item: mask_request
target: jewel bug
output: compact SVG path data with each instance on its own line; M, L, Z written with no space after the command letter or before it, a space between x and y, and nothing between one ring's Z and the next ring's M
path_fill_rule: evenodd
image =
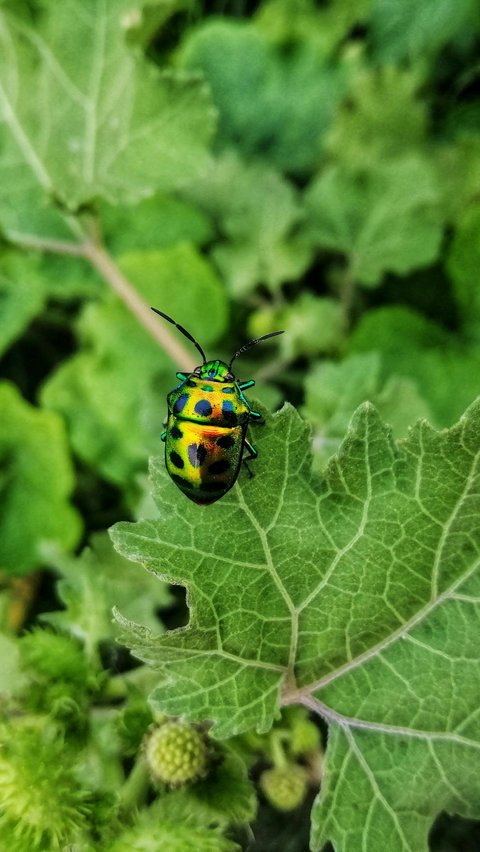
M193 343L204 361L192 373L176 372L181 383L167 395L168 413L166 428L161 437L165 444L165 458L167 470L172 480L188 498L198 504L207 505L216 501L231 489L238 477L242 460L254 459L259 455L246 436L249 423L262 421L261 414L251 408L242 391L254 386L255 380L238 381L231 371L234 360L259 342L283 333L277 331L249 341L236 351L228 364L218 359L208 361L202 348L189 332L170 317L156 308L151 309L171 323L188 339ZM244 458L245 450L249 454Z

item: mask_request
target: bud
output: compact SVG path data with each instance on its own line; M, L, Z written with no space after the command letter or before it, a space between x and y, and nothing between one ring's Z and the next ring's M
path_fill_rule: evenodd
M291 751L294 756L301 756L317 750L320 745L320 733L316 725L307 719L300 719L294 722L291 737L290 745Z
M276 808L283 811L288 811L293 810L302 804L306 794L308 783L308 778L306 770L297 764L291 764L283 767L275 767L263 772L260 778L260 785L263 792L271 804Z

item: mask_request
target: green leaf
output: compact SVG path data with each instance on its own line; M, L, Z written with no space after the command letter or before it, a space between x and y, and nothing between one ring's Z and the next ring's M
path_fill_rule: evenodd
M210 223L204 214L197 208L184 201L165 195L157 195L153 198L145 200L134 206L122 207L104 204L101 210L101 218L106 241L114 254L122 254L127 252L167 248L181 242L189 242L195 244L202 244L208 241L212 236Z
M417 90L422 81L418 72L406 71L390 65L373 69L360 66L356 74L352 76L348 101L340 106L333 126L328 136L328 149L335 161L356 168L371 168L373 163L377 164L388 158L403 157L411 150L421 149L425 142L427 122L427 105L418 98Z
M249 779L247 769L243 760L226 746L216 746L217 754L212 755L212 763L208 775L196 783L161 796L154 806L157 820L161 822L183 822L187 819L190 823L205 827L215 825L226 828L230 825L238 825L249 822L255 818L257 800L253 784Z
M339 42L348 36L355 24L365 22L368 16L370 0L337 0L330 6L319 6L315 0L264 0L255 13L255 25L267 38L287 47L294 42L307 42L318 46L324 55L330 55L336 48Z
M438 51L458 35L469 37L479 25L479 9L475 0L422 0L421 4L414 0L374 0L371 19L373 47L376 57L384 61L398 61L406 58L415 59Z
M118 632L112 622L112 608L118 605L129 617L140 621L154 630L161 630L161 623L156 616L156 609L168 606L172 600L167 587L139 569L115 552L106 533L92 535L89 548L84 550L80 557L70 558L51 553L49 561L59 573L61 578L56 585L58 594L65 607L63 611L45 613L42 619L57 628L74 635L84 643L89 656L95 656L100 642L114 639Z
M345 322L343 309L339 302L329 298L318 297L308 292L301 292L294 302L261 308L249 317L249 332L255 337L280 329L286 329L287 333L279 339L280 354L285 361L292 360L300 355L313 356L323 353L331 353L337 351L342 345L345 334Z
M214 101L219 110L219 141L222 146L236 145L246 156L261 156L283 171L290 173L303 173L315 167L322 148L322 138L331 123L338 100L344 88L345 70L341 61L334 64L312 43L304 41L284 51L274 46L251 24L238 21L215 20L205 22L187 38L182 51L183 64L190 69L202 71L211 88Z
M74 484L73 473L62 420L54 413L36 409L23 400L14 386L4 381L0 386L0 410L2 414L0 421L0 565L2 569L14 574L26 573L42 564L41 545L54 542L58 547L68 550L76 544L80 533L80 519L68 501Z
M479 816L478 640L480 587L480 531L478 523L480 474L480 400L450 431L436 432L423 420L398 447L370 404L358 408L338 455L331 460L323 480L310 474L309 430L290 406L270 418L256 441L260 450L255 479L244 479L222 500L200 513L170 482L161 463L153 462L152 473L159 520L117 525L112 532L116 549L157 573L189 588L190 625L161 637L122 619L126 641L136 654L158 670L160 682L150 699L157 708L195 720L213 720L215 734L221 738L252 727L265 732L278 714L279 703L302 704L325 718L330 729L322 790L314 812L313 850L332 839L338 852L384 851L386 839L392 852L426 852L428 829L439 810Z
M184 73L161 73L132 52L126 45L122 16L129 5L125 0L66 0L60 5L47 1L46 11L35 30L16 18L0 12L0 221L12 239L20 232L34 233L65 232L65 226L54 209L48 206L53 198L73 210L100 197L112 202L132 202L150 195L157 189L168 190L198 175L207 163L206 148L213 131L213 112L205 84Z
M430 407L436 424L444 426L451 425L478 394L478 377L480 369L480 349L464 346L452 335L409 309L398 306L381 308L365 312L348 341L349 351L358 353L376 351L381 353L383 379L396 375L406 376L414 379L421 395Z
M338 449L353 413L361 402L370 401L375 405L383 420L391 425L396 437L406 436L408 427L421 418L430 416L429 406L421 396L415 382L411 379L392 374L387 380L382 379L381 358L377 351L364 354L351 356L339 362L324 361L314 365L305 380L305 414L314 427L312 446L315 466L320 469Z
M46 289L45 282L39 272L39 263L38 258L10 251L0 256L0 354L7 350L10 345L21 335L32 319L42 310L46 297Z
M158 451L166 407L166 394L176 383L175 368L164 353L113 294L108 294L102 303L92 304L84 309L79 324L80 352L62 364L42 388L42 400L45 405L61 413L66 418L73 447L80 457L99 470L104 477L118 484L131 486L135 475L145 468L149 452ZM227 320L226 294L220 281L207 261L191 246L185 243L159 251L133 252L119 257L120 267L149 304L155 305L176 318L207 347L223 333Z
M245 164L233 150L227 151L216 159L202 179L189 187L187 193L213 220L223 239L214 245L212 255L234 297L242 297L260 283L274 290L287 281L296 280L308 266L312 252L311 246L297 232L304 215L294 186L277 172L261 163Z
M309 235L319 248L339 251L346 256L353 279L364 286L373 287L379 285L387 271L402 274L432 262L438 255L442 233L442 217L438 207L439 196L434 173L427 162L416 156L408 157L377 164L374 170L358 174L348 173L335 166L331 167L318 177L307 191L306 204L310 216Z
M474 205L467 210L457 226L447 259L447 268L453 282L455 295L458 303L466 331L478 341L480 337L480 295L478 285L478 272L480 261L480 207Z

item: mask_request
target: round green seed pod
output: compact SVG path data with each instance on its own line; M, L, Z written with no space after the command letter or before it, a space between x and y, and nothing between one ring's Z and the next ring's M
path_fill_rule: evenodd
M178 786L196 781L207 774L208 767L209 751L205 739L199 731L190 725L177 721L170 721L155 729L147 738L145 749L146 761L153 778L171 786Z
M296 764L292 764L284 767L277 767L264 771L260 778L260 785L263 792L270 803L276 808L283 811L295 810L303 801L307 792L308 778L306 770L302 767Z

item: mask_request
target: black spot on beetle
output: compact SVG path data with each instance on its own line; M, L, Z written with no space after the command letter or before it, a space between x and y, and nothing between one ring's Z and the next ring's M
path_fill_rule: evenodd
M169 453L169 455L171 462L178 468L183 468L184 466L184 462L183 460L177 452L173 451Z
M192 379L188 379L186 382L186 386L190 388L192 388L197 387L197 383L193 380Z
M228 449L234 446L235 442L235 438L230 435L226 435L217 439L216 444L220 447L224 449Z
M179 428L175 425L173 425L170 431L170 435L173 439L177 440L183 436L183 434Z
M178 397L173 406L173 413L180 413L184 408L189 398L188 394L183 394Z
M233 408L233 401L227 400L222 403L222 413L224 417L229 423L233 425L238 422L237 416Z
M202 416L207 417L211 415L212 411L212 407L209 401L205 399L200 399L195 405L195 412Z
M205 447L201 444L192 444L188 446L188 457L190 462L193 467L198 467L202 465L206 457L207 453Z
M230 467L228 460L224 459L212 463L209 465L208 470L209 474L215 475L225 473Z

